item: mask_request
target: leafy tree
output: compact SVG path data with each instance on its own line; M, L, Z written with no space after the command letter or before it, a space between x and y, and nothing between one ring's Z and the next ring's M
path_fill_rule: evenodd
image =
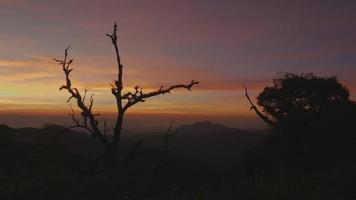
M282 73L273 80L273 86L265 87L263 91L257 96L257 104L263 108L262 112L255 105L249 96L245 86L245 94L252 108L258 116L272 127L273 133L264 141L263 145L258 148L260 156L258 160L264 160L274 166L280 165L295 168L306 168L319 170L328 168L329 169L346 162L350 162L356 153L355 142L356 144L356 135L354 131L354 127L356 120L356 104L349 97L349 92L346 87L339 83L336 77L318 77L311 73L298 75L289 73Z
M75 123L76 124L70 128L81 128L86 130L91 133L94 137L98 137L105 147L110 158L111 164L114 168L117 164L117 155L119 146L122 127L126 111L131 107L141 102L145 102L148 98L169 93L175 89L182 88L186 89L190 91L193 86L200 82L193 80L187 84L179 84L168 87L161 86L160 88L154 91L146 93L138 86L135 87L133 92L124 93L123 90L124 87L123 82L123 66L119 52L118 37L117 32L118 28L115 22L112 34L106 34L110 39L114 47L117 67L118 71L117 78L112 85L111 91L116 100L117 113L115 126L113 130L113 139L111 141L106 138L106 128L102 131L99 126L99 122L96 117L100 116L92 111L94 100L92 95L91 95L88 103L86 98L88 90L86 88L82 94L77 88L73 87L70 77L72 71L71 64L73 63L73 59L68 59L68 53L69 47L65 50L64 59L53 59L60 64L65 75L66 82L59 90L66 90L70 95L68 102L74 99L78 107L81 111L82 120L76 119L73 108L70 115Z
M329 111L332 107L352 104L352 102L349 98L349 91L341 83L340 84L335 76L329 77L318 77L311 73L307 73L299 75L288 73L281 73L279 76L273 79L273 86L265 87L264 89L257 98L257 104L263 108L263 112L260 112L252 102L249 96L248 96L246 87L245 86L246 96L250 102L252 109L265 121L274 127L287 123L289 126L291 122L296 122L307 121Z

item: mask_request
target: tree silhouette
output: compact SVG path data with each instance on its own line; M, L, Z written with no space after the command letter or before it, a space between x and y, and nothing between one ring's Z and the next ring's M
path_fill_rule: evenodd
M169 152L169 140L172 136L177 134L178 132L179 134L179 128L174 129L173 126L173 122L172 120L169 126L165 132L163 134L163 153L167 155Z
M121 133L125 112L131 107L141 102L145 102L148 98L169 93L173 90L180 88L186 89L190 91L193 86L200 82L193 80L187 84L178 84L166 88L162 86L158 89L152 92L144 93L142 87L135 86L134 91L125 93L123 91L123 66L121 62L121 58L119 52L118 38L117 34L118 30L118 26L115 22L112 34L106 34L106 36L110 38L113 46L114 46L116 60L118 71L117 78L111 86L111 91L116 99L117 112L115 126L113 132L113 138L111 142L106 138L104 132L101 131L99 127L99 123L97 119L98 114L92 111L94 100L92 94L89 99L89 103L86 103L87 89L85 89L83 94L76 88L72 86L72 83L70 77L73 68L70 67L74 60L68 58L68 53L69 47L65 49L64 60L57 59L53 59L60 64L65 75L66 83L59 90L66 90L71 95L67 101L70 102L72 98L75 100L78 107L81 111L82 121L75 118L73 109L70 115L74 121L75 125L69 128L81 128L90 132L94 137L97 136L106 148L109 155L112 167L117 165L117 156L120 140Z
M254 162L266 162L255 164L255 166L271 167L276 166L282 166L289 169L323 171L324 170L330 170L353 160L356 150L354 128L356 112L356 103L349 99L349 91L334 76L328 77L319 77L309 73L299 75L288 73L284 73L273 79L273 86L267 87L257 96L257 104L263 108L261 112L250 98L245 87L245 94L251 106L251 108L261 119L273 128L272 134L269 135L254 153L257 157Z
M336 77L318 77L311 73L307 73L299 75L288 73L281 73L280 76L273 79L273 86L264 88L263 92L257 97L257 104L263 107L263 112L259 111L257 107L253 103L248 94L245 85L245 94L248 100L251 105L251 109L255 111L258 116L264 121L273 127L279 126L283 123L287 123L291 126L291 122L307 121L327 111L333 106L351 103L349 99L349 92L343 85L339 83Z

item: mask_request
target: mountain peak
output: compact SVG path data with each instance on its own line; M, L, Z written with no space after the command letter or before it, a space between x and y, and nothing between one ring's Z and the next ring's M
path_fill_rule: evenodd
M212 121L206 120L208 121L204 121L196 122L190 125L193 126L209 126L216 125L211 122Z
M180 127L179 128L181 132L186 133L203 133L220 132L230 132L235 130L233 129L220 124L215 123L211 123L213 122L207 120L207 121L196 122L192 124L187 125L183 125Z
M12 130L12 128L4 124L0 124L0 132L8 132Z

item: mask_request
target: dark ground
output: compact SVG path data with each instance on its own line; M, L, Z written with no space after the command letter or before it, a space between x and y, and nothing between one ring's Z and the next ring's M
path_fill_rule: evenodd
M255 132L233 129L208 122L203 122L180 127L180 132L170 138L169 145L170 154L162 154L162 133L148 133L144 135L127 134L123 138L121 148L121 164L137 140L143 140L141 151L127 162L126 170L107 170L101 156L104 151L99 141L84 133L69 131L59 126L48 125L41 129L29 128L13 129L4 125L0 125L0 154L1 158L0 173L0 199L114 199L356 199L354 179L354 165L345 165L326 176L322 174L300 174L279 169L279 176L260 173L250 173L245 162L246 153L258 151L252 149L259 146L261 142L267 135L267 131L259 131Z

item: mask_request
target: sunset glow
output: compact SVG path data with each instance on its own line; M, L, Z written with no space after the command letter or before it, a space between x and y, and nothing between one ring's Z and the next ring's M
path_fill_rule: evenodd
M188 82L192 79L200 80L200 84L190 92L183 90L176 91L169 95L156 97L128 111L132 119L140 115L148 123L150 116L158 120L151 124L165 126L172 118L180 123L198 120L213 120L236 127L251 128L263 126L250 110L243 93L242 82L248 86L251 96L256 96L266 86L272 84L273 77L280 71L297 73L310 72L323 76L336 75L340 81L350 89L352 99L356 99L356 15L354 3L327 4L328 1L296 1L286 4L281 1L270 3L254 1L227 1L223 4L213 0L179 1L168 0L136 1L111 0L103 1L88 1L0 0L0 119L15 126L24 126L29 125L27 114L33 114L38 120L29 120L36 125L43 123L44 116L53 116L46 119L51 123L64 122L69 108L66 102L68 93L57 90L65 81L61 68L52 58L61 58L67 45L71 46L70 55L74 60L73 83L78 89L89 88L95 99L94 110L110 117L116 112L115 100L110 91L110 84L117 74L112 46L105 34L110 32L114 21L119 23L119 41L124 67L124 82L125 90L130 90L138 84L147 92L156 89L163 85ZM13 121L17 118L23 120Z

